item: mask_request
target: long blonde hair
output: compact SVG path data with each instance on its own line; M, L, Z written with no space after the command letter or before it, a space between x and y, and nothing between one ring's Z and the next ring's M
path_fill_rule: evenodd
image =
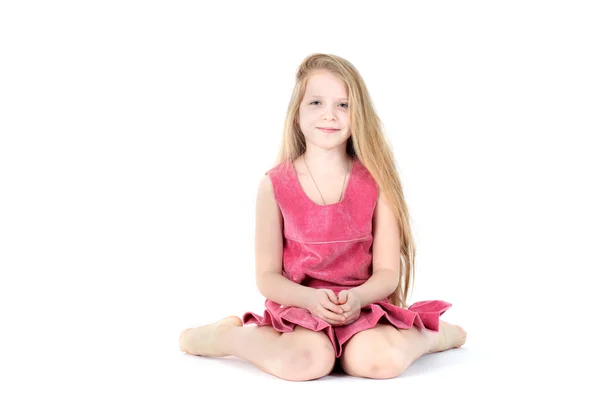
M407 301L410 285L414 285L414 269L415 249L409 219L409 215L392 151L384 136L379 117L375 111L365 83L355 67L348 61L336 55L316 53L306 57L297 69L296 80L287 111L280 151L275 163L291 162L304 153L306 146L305 140L297 120L300 104L304 96L310 72L317 70L328 70L345 82L349 95L350 129L351 135L347 142L346 150L349 155L357 158L368 170L378 185L381 193L385 193L397 221L400 233L400 279L396 289L389 297L391 303L404 308L408 307Z

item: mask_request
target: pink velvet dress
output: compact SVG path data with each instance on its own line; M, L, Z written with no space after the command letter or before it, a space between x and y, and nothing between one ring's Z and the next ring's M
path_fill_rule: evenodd
M315 288L330 288L336 295L342 290L359 286L368 280L372 272L372 220L380 189L370 173L358 158L354 157L350 175L342 201L333 204L319 205L312 201L303 190L291 162L281 163L267 172L273 185L275 198L283 217L283 262L282 275L299 284ZM244 324L268 325L280 332L292 332L296 325L315 331L322 331L329 337L337 358L341 356L344 344L356 333L372 328L378 323L388 323L400 329L410 329L413 325L432 331L439 331L439 317L452 306L449 302L438 300L418 301L406 309L393 305L386 299L364 306L358 319L349 325L333 326L302 308L282 305L266 298L263 316L250 312L243 313L242 320Z

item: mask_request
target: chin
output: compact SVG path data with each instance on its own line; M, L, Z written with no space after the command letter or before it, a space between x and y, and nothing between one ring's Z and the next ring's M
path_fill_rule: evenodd
M345 143L351 136L340 132L330 135L333 137L329 137L317 130L319 134L308 137L305 136L305 139L318 147L326 149L332 149L337 147Z
M317 142L317 146L323 149L331 150L342 146L346 147L346 140L342 140L344 141L326 142L328 143Z

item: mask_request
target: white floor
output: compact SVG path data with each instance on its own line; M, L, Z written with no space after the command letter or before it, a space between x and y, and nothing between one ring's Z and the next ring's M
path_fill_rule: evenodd
M229 391L245 396L255 391L268 398L278 398L282 396L296 398L312 398L315 394L340 395L357 398L376 393L393 395L395 390L399 396L409 396L416 399L438 398L442 396L452 398L497 398L534 396L553 393L585 393L581 388L563 388L555 378L554 366L546 363L550 359L539 358L542 354L526 353L518 354L528 346L515 347L509 336L506 343L492 346L493 334L480 336L484 332L476 327L469 327L469 341L461 348L423 356L412 364L404 374L397 378L385 380L375 380L352 377L336 370L328 376L310 382L286 382L262 372L250 364L234 357L211 359L184 354L170 355L168 359L174 380L179 379L179 386L168 389L184 395L200 395L206 388Z

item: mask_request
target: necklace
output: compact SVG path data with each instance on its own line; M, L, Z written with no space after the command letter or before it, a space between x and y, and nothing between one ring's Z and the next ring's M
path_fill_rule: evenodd
M311 173L306 162L304 154L303 153L302 159L303 157L304 162L309 173L323 201L323 204L326 205L323 197L314 178ZM338 202L340 202L341 201L344 190L349 169L349 165L347 168L347 173L345 174L344 181Z

